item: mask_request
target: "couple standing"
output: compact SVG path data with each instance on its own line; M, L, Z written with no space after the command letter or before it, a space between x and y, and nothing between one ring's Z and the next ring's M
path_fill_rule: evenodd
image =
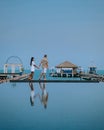
M35 64L34 57L31 57L30 63L31 69L31 73L28 78L29 80L33 79L34 74L35 70L35 68L38 68L39 70L40 66L42 67L42 71L40 75L39 80L43 77L44 80L46 80L46 74L48 66L48 62L47 55L45 54L41 61L39 65L39 67Z

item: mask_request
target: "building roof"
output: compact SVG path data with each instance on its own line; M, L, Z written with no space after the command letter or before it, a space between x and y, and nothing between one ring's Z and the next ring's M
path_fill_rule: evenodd
M78 68L78 66L68 61L66 61L62 63L54 67L59 68Z

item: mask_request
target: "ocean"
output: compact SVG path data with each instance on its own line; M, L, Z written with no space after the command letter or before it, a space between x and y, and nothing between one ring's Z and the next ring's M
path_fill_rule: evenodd
M0 84L0 130L104 130L104 83L50 83L43 84L35 83L31 84L27 83L8 83L10 82L6 83ZM42 101L43 89L41 88L45 88L45 94L47 91L48 95L47 101L44 104ZM34 78L38 80L40 72L36 71ZM32 89L34 93L33 104L31 102L30 98L32 94ZM49 77L47 75L47 78L51 78Z

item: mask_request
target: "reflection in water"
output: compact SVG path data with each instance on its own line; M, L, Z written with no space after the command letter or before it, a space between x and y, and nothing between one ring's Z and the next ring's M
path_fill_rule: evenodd
M44 83L39 83L39 87L41 91L41 93L36 93L36 90L35 90L32 82L29 82L30 90L31 90L30 99L31 106L34 106L34 102L36 97L40 97L39 98L40 101L46 110L47 106L48 98L48 93L46 89L46 84Z
M95 84L86 83L84 84L80 83L76 84L65 83L45 83L47 84L41 83L33 83L33 85L30 81L30 83L16 83L16 87L15 88L11 87L11 83L8 83L0 84L0 130L29 130L27 129L34 130L86 130L104 130L104 85L103 83ZM45 95L48 91L48 99L46 105L48 109L45 109L42 100L42 96L44 88L46 89ZM31 106L30 99L30 95L32 98L31 97L32 104L34 101L34 106ZM38 95L35 99L34 97L36 94ZM31 90L32 92L34 96L31 95ZM49 94L50 90L52 94ZM49 97L50 95L51 97L50 99ZM40 101L40 97L41 99L41 103ZM100 86L102 85L103 87Z
M34 106L34 102L35 98L38 96L38 92L36 95L33 84L32 82L29 82L29 84L31 91L30 100L31 106Z
M45 108L47 108L48 96L48 92L46 90L46 84L44 83L39 83L41 91L41 96L39 93L39 96L40 100L44 107Z

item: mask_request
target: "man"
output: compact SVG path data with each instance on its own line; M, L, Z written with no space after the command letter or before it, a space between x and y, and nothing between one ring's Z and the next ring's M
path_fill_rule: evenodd
M48 99L48 93L46 89L45 83L39 83L40 88L42 92L40 96L40 93L39 96L40 100L46 110L47 107Z
M39 80L43 77L44 80L46 80L46 74L48 66L48 62L47 55L45 54L39 65L39 67L42 66L42 72L41 72Z

